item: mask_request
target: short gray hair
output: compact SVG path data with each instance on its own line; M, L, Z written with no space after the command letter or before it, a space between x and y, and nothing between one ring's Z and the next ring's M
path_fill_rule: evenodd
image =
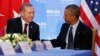
M23 11L25 8L25 6L33 7L31 6L33 5L29 3L25 3L21 5L23 6L20 7L20 11Z

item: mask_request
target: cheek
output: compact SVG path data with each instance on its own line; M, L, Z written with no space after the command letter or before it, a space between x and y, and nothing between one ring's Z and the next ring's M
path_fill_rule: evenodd
M25 14L27 15L24 15L24 17L28 22L29 20L29 15Z
M33 17L29 16L27 16L27 20L30 21L34 20L33 19Z
M67 22L69 21L65 16L64 20Z
M67 19L67 16L62 17L65 19Z
M25 17L27 20L31 20L29 19L31 18L29 14L26 14Z
M63 19L68 20L68 17L66 16L63 17L65 18Z

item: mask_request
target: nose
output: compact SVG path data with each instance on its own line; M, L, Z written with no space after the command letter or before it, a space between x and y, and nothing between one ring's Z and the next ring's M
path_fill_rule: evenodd
M32 18L34 15L32 12L31 14Z
M29 15L33 18L34 17L34 13L32 13Z

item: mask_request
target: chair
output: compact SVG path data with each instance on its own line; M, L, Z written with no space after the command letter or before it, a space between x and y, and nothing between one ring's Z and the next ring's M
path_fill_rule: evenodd
M92 35L92 49L91 47L92 56L95 56L95 52L94 54L95 48L95 39L97 31L96 29L92 29L93 34Z

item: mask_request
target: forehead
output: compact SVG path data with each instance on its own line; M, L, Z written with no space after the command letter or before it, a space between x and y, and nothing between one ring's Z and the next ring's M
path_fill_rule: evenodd
M67 14L71 14L71 9L65 9L64 13Z
M26 6L25 5L24 10L29 11L34 11L34 8L31 6Z

